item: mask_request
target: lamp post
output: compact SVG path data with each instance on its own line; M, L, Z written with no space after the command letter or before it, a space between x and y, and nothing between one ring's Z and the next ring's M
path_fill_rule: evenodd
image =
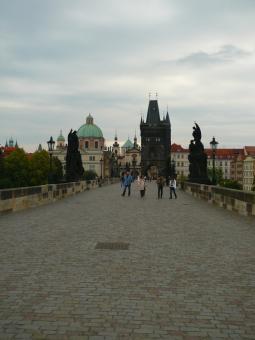
M103 160L101 157L100 161L101 173L100 179L101 178L102 180L102 176L103 170L102 168L103 164Z
M210 143L212 151L213 168L212 180L212 184L215 185L216 185L216 181L215 164L215 157L218 143L215 139L215 137L213 137L211 142Z
M48 146L48 150L50 158L50 170L48 178L48 183L51 184L52 184L53 180L52 167L52 154L54 149L55 141L54 141L52 136L51 136L49 141L47 142Z
M175 160L173 160L175 159L171 160L171 177L175 177L176 175L176 174L175 171L176 173L175 169L176 171L175 166Z

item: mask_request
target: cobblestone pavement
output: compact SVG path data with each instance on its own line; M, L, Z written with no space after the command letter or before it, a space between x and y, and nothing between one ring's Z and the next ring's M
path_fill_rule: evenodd
M255 339L255 220L216 207L192 197L185 193L178 192L178 199L168 200L168 191L162 200L156 199L156 183L150 183L144 200L140 199L134 188L131 197L121 197L119 184L85 192L50 205L0 217L0 252L1 256L0 297L0 339L104 340L117 339ZM125 242L130 243L129 250L105 250L95 249L96 242Z

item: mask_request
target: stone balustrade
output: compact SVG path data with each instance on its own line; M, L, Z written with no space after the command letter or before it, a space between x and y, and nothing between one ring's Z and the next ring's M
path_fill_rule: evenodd
M0 214L8 213L34 207L53 202L76 194L87 190L94 189L99 187L117 182L120 179L112 178L110 179L83 181L66 183L56 184L52 184L37 186L29 187L15 188L0 190Z
M225 188L225 187L205 185L201 184L185 182L180 184L183 190L191 194L195 197L206 200L210 203L212 203L229 210L237 212L242 215L249 216L255 216L255 193L232 189Z

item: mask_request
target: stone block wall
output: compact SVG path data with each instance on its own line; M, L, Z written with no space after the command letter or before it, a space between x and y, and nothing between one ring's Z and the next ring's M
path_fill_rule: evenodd
M183 190L191 194L195 197L206 200L210 203L212 203L229 210L238 212L239 214L247 216L255 216L255 192L247 192L239 190L230 189L222 187L216 186L212 186L201 184L194 183L184 182L181 186Z
M58 184L53 184L38 186L19 188L8 189L0 190L0 214L8 213L34 207L53 202L60 199L77 194L86 190L94 189L102 186L114 183L120 179L105 179L101 180L82 181Z

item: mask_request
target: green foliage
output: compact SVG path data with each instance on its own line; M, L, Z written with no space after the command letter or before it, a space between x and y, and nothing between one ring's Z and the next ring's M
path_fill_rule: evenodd
M59 183L63 178L63 169L61 161L56 157L53 157L52 160L52 165L53 179L54 183Z
M242 190L242 186L238 181L227 179L225 179L221 181L220 185L224 187L238 190Z
M36 152L30 157L25 153L23 149L17 149L11 153L8 157L4 158L0 158L0 189L8 188L21 187L42 185L48 183L48 179L50 170L50 161L49 154L44 150ZM52 171L54 183L57 183L63 179L63 175L62 165L58 158L52 157Z
M4 173L3 177L5 184L6 182L7 187L21 187L28 186L30 181L30 175L29 162L28 158L23 149L18 149L14 151L9 155L9 156L4 159Z
M86 180L94 180L97 176L96 172L92 170L88 170L84 172L83 179Z
M31 157L30 162L30 173L31 175L29 184L33 186L47 184L48 182L48 176L50 168L50 163L49 156L47 152L48 151L42 150L44 151L38 151L34 153Z
M215 174L216 184L221 184L221 183L223 180L223 173L221 168L215 168ZM208 168L207 170L208 178L209 178L212 183L213 181L213 170L212 168Z

